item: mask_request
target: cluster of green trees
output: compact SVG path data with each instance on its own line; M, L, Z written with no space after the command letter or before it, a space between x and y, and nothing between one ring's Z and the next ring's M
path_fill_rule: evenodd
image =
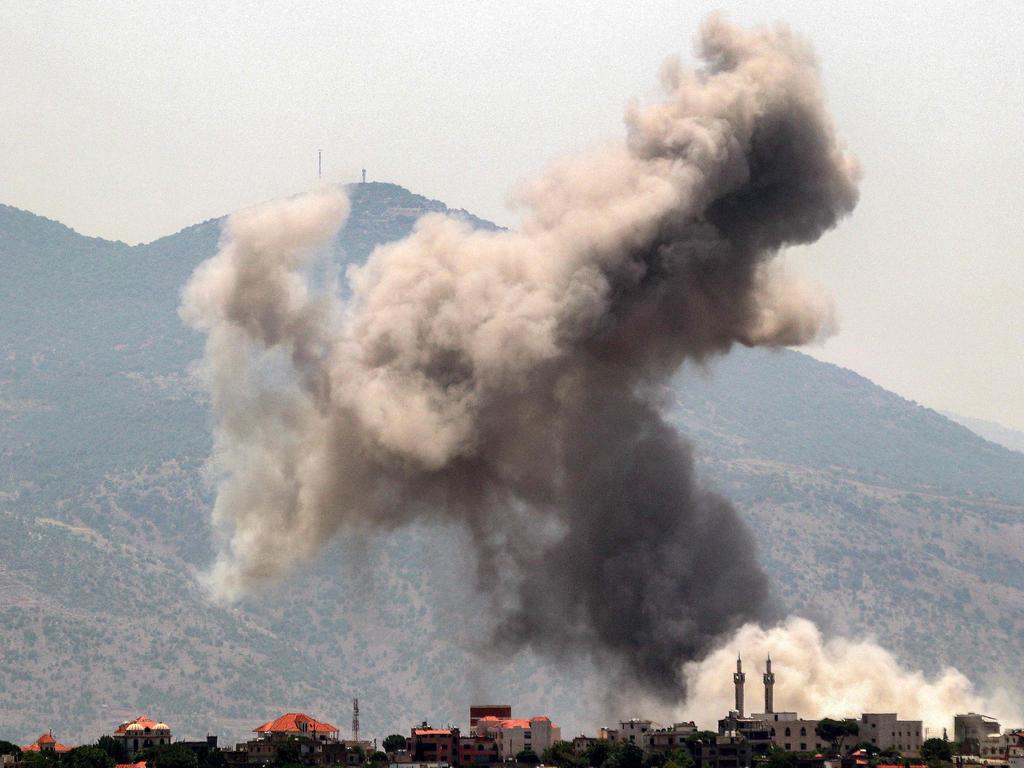
M684 748L669 752L658 752L646 753L637 745L627 742L616 743L602 740L592 743L583 754L577 754L570 742L558 741L543 753L542 758L545 765L553 765L559 768L692 768L694 762L690 750ZM690 745L700 742L713 744L718 736L714 732L702 731L689 736L686 740ZM531 762L522 758L526 755L522 754L516 757L518 762Z
M225 768L226 763L222 754L216 750L204 750L200 755L183 744L171 744L148 747L133 755L127 754L122 743L108 735L103 735L96 743L77 747L63 753L47 750L24 752L16 745L0 740L0 754L14 754L33 768L112 768L119 763L146 761L148 768Z

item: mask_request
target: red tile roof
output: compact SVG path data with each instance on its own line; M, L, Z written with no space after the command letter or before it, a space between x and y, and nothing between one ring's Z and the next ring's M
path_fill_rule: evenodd
M431 729L429 728L425 729L421 728L413 730L414 735L452 735L452 729Z
M317 721L303 713L287 713L272 721L266 722L254 729L254 732L260 733L327 732L337 732L338 728L330 724ZM301 727L304 723L305 728Z
M48 749L52 749L57 752L65 752L70 751L72 747L58 743L52 735L52 732L43 733L33 744L20 748L24 752L40 752L44 746Z
M518 728L529 729L532 722L550 722L549 718L545 716L539 716L528 719L500 719L492 716L488 716L479 719L477 723L478 728L481 726L498 726L504 729Z
M146 761L145 760L134 763L116 764L114 768L146 768Z

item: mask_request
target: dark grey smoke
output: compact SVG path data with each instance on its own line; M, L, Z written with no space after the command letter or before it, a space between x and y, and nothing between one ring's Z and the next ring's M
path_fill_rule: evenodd
M703 30L700 49L707 66L696 74L668 64L665 102L628 109L626 142L557 163L521 195L527 213L519 233L481 233L441 216L425 217L408 239L377 249L364 267L350 270L351 304L311 291L305 269L312 250L334 232L347 214L347 201L335 189L265 206L233 216L221 252L197 270L184 294L183 317L210 334L205 361L217 419L214 468L220 475L214 516L230 537L210 577L220 593L233 595L309 556L331 535L392 529L414 520L460 522L476 542L481 587L494 603L497 643L555 654L590 655L651 693L674 697L682 690L681 663L705 655L722 636L764 613L768 587L749 534L728 502L698 486L689 448L662 416L665 385L684 360L724 353L734 344L797 344L815 337L830 320L828 303L768 262L783 245L813 242L856 204L856 165L845 155L824 109L813 54L784 27L748 32L713 19Z

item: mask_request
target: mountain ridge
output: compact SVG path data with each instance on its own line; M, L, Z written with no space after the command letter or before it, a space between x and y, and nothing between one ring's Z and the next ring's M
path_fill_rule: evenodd
M9 629L0 640L0 737L28 743L45 724L70 741L102 733L124 717L156 712L181 734L241 735L279 710L299 708L332 720L359 694L370 734L420 719L460 722L471 695L492 695L560 718L566 730L612 714L587 685L594 673L583 660L550 662L525 653L498 665L470 652L487 633L486 613L470 589L475 570L461 552L458 530L411 528L373 539L332 542L316 562L229 609L210 603L196 577L211 563L216 534L209 525L211 494L202 470L211 446L207 398L190 373L203 341L177 319L178 293L193 268L217 249L222 217L137 246L83 236L42 216L0 209L0 535L0 622ZM888 392L864 377L794 351L738 350L709 364L712 381L690 365L674 380L669 417L694 443L701 479L730 498L759 537L762 560L784 609L810 616L831 630L857 636L870 631L908 662L929 670L952 661L983 683L1000 674L1021 683L1011 664L1024 652L1024 563L1016 543L1024 539L1024 456L999 448L926 408ZM334 248L338 261L363 260L376 244L405 236L422 213L450 213L445 205L391 184L352 185L352 213ZM473 227L499 228L457 211Z

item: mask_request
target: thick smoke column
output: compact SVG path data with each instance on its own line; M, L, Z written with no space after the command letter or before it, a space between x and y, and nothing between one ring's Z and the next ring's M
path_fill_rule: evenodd
M331 535L392 529L415 520L461 523L476 543L481 587L492 597L501 641L550 653L589 651L655 694L676 695L682 686L681 663L707 653L717 638L764 614L767 586L749 533L727 501L698 487L689 448L663 419L660 394L682 360L724 353L734 344L790 345L812 339L829 319L826 305L767 264L783 245L812 242L855 206L857 169L843 151L824 108L811 48L784 28L746 32L712 19L699 40L704 69L692 73L671 62L664 70L667 98L657 105L628 109L626 142L558 163L524 192L525 221L519 232L475 232L452 218L426 216L407 239L375 250L364 267L350 269L351 303L310 288L306 262L343 222L347 202L336 190L267 205L232 217L221 252L198 269L184 292L182 317L209 334L205 363L217 421L214 467L220 474L214 516L231 534L211 574L216 588L232 596L308 557Z

